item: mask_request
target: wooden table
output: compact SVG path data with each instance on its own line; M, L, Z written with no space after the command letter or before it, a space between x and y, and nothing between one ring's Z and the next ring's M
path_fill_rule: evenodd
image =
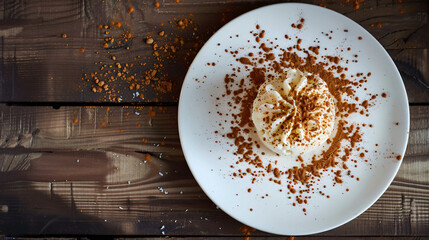
M216 207L201 190L189 171L180 147L177 125L177 105L181 85L188 66L199 49L214 32L230 20L243 13L276 1L165 0L158 3L152 0L56 1L4 1L0 6L0 46L0 235L13 236L82 236L99 235L153 237L161 236L206 238L239 239L248 235L260 239L273 239L278 237L262 232L249 230ZM359 23L381 42L395 62L400 71L408 93L411 115L411 130L406 154L399 172L391 186L373 206L356 219L340 227L311 238L349 236L393 236L416 237L429 235L429 28L428 20L429 4L426 0L316 0L305 2L322 6L339 12ZM103 79L109 90L105 91L100 83ZM149 38L153 40L153 44L146 44ZM100 76L102 71L111 73Z

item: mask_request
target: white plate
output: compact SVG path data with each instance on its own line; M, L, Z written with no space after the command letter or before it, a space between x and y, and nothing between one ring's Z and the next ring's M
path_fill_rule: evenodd
M245 14L228 23L209 39L191 65L183 85L179 105L179 130L182 147L188 164L197 182L213 202L228 214L242 223L260 230L276 234L293 235L313 234L337 227L353 219L370 207L385 191L395 176L402 162L395 159L392 155L404 155L408 138L409 124L409 110L406 92L399 73L390 57L376 39L360 26L346 17L331 10L307 4L285 3L260 8ZM318 39L322 50L321 55L340 55L347 59L358 59L357 63L348 63L349 74L361 72L372 74L365 86L370 91L356 90L361 99L368 97L368 93L388 93L388 98L377 97L377 105L370 108L370 116L365 118L356 113L351 120L357 123L371 123L375 127L363 129L363 145L368 151L369 163L361 163L352 171L360 180L344 179L344 183L332 187L332 179L322 179L322 184L329 184L324 191L330 195L330 199L316 193L305 207L308 215L303 214L302 207L294 207L284 192L279 192L280 186L264 180L251 184L249 178L232 179L230 165L237 159L232 153L234 148L227 145L222 137L213 131L219 130L218 122L223 120L217 113L216 98L224 92L224 78L226 73L231 73L231 64L235 67L239 65L229 53L225 53L225 48L250 50L255 43L249 31L254 30L257 23L266 31L266 38L272 39L277 38L281 40L286 33L292 38L296 35L303 39L302 46L314 45L313 40ZM300 30L291 28L290 24L298 22L301 17L305 19L304 27ZM277 40L275 44L288 46L290 42ZM350 46L353 50L341 52L336 47L344 49ZM215 61L215 67L206 65ZM330 32L331 39L323 35ZM247 188L252 188L252 192L248 193ZM269 197L262 198L268 192ZM229 111L223 107L222 111ZM357 40L360 35L363 39Z

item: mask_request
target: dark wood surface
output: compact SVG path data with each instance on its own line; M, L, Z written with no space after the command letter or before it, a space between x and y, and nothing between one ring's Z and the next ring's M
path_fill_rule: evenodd
M240 239L246 235L242 224L232 219L215 206L201 190L188 169L180 145L177 127L177 105L181 84L188 67L197 51L212 34L227 22L243 13L275 1L239 1L199 0L161 1L157 9L154 1L70 1L62 0L53 2L35 1L4 1L0 6L0 102L0 235L16 236L67 235L106 235L152 237L171 236L177 239L188 237L195 239ZM322 1L305 1L341 12L360 24L378 39L394 60L404 80L411 107L411 125L409 143L400 171L386 193L369 209L356 219L340 227L314 237L297 239L318 239L325 236L340 240L342 236L399 236L418 237L429 236L429 47L428 2L424 0L402 1L390 0L360 1L358 10L354 1ZM144 99L135 96L129 82L116 78L108 84L116 93L92 93L93 83L82 80L88 74L100 71L100 61L108 65L134 63L130 70L141 86L139 93L145 95ZM103 48L104 32L97 27L108 23L112 20L119 21L131 30L132 38L123 45ZM176 53L155 58L153 47L144 42L149 35L158 43L177 46ZM260 239L281 239L263 232L250 231L250 236ZM160 78L147 85L144 79L155 67ZM176 21L186 18L193 21L184 29L177 28ZM171 86L171 91L165 92L157 87L160 81ZM111 34L119 37L124 28L109 30ZM172 35L161 37L157 33L163 30ZM174 37L183 40L183 45L174 42ZM135 8L131 14L127 12L130 7ZM112 95L122 100L112 99Z
M222 239L241 240L245 239L262 240L320 240L341 240L345 237L326 237L308 236L296 237L294 238L290 237L268 236L258 236L236 237L223 237L209 236L201 237L189 236L184 237L168 237L168 239L179 240L189 239L192 240L217 240ZM429 237L347 237L347 239L352 240L413 240L428 240ZM93 238L75 238L71 237L63 238L59 238L51 237L47 238L27 237L15 237L10 239L19 240L70 240L89 239ZM103 238L101 239L124 240L149 240L160 239L160 237L136 237L138 238L130 237L120 237L118 238L102 236L98 236L94 239Z
M122 63L135 63L134 67L128 69L140 79L146 76L144 72L153 69L154 64L163 64L162 75L158 74L162 81L166 81L172 84L171 94L156 94L156 90L142 83L140 92L145 94L145 99L134 98L127 82L120 80L109 83L110 89L116 91L122 102L177 102L182 81L193 57L206 39L227 22L243 13L261 6L267 5L276 1L255 1L183 0L176 4L174 0L160 2L160 8L154 8L154 1L119 1L113 0L97 1L72 1L62 0L56 3L48 3L41 1L5 1L0 8L2 22L0 29L2 75L0 81L0 101L5 102L70 102L74 103L101 102L111 102L107 93L91 93L92 84L81 79L83 75L101 71L99 62L109 65L114 64L113 55ZM405 83L410 94L410 103L429 103L429 95L426 88L429 84L428 65L429 30L428 21L428 2L424 0L400 1L392 0L360 1L359 9L353 9L355 0L341 1L304 1L308 3L321 5L339 12L359 23L378 39L389 52L403 74ZM174 37L183 40L183 46L179 44L177 51L167 60L167 54L161 54L156 60L152 46L144 43L149 35L160 45L167 44L174 45ZM111 36L117 39L125 28L132 33L132 37L126 44L130 50L111 44L108 49L103 48L104 37ZM112 21L120 21L124 27L109 29L109 35L104 34L105 29L98 29L99 24L108 24ZM185 18L193 21L186 29L179 29L175 21ZM161 29L171 36L163 37L157 36ZM135 9L130 15L127 11L130 6ZM62 38L61 34L66 34L68 38ZM377 27L377 23L381 23L383 27ZM79 52L83 48L85 53Z

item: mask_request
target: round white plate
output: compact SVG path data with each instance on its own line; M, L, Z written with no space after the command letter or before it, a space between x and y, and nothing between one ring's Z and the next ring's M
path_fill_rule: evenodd
M182 88L179 105L179 130L181 143L186 160L196 180L212 201L230 216L247 225L266 232L287 235L300 235L317 233L337 227L353 219L370 207L385 191L395 176L402 162L395 159L396 155L404 155L408 138L409 124L409 110L406 92L399 73L390 57L376 39L356 23L344 16L328 9L306 4L286 3L263 7L247 13L235 19L223 27L209 39L194 60L187 74ZM372 128L363 128L363 147L368 150L367 157L368 163L360 163L351 170L360 180L344 178L344 183L332 187L332 178L322 177L321 183L328 186L323 190L330 198L316 193L306 205L295 207L284 192L279 192L280 186L269 181L260 180L251 185L250 178L232 179L230 166L238 159L233 155L234 147L230 147L222 136L213 132L219 129L218 123L226 119L215 113L219 110L225 112L229 111L226 105L216 106L218 97L225 92L224 81L225 74L232 73L232 67L240 65L231 54L225 53L225 49L251 50L256 43L250 32L254 30L258 23L266 32L266 38L273 40L281 47L288 47L291 43L284 40L285 33L294 39L296 35L303 40L301 46L315 45L314 40L318 40L321 47L321 55L340 55L346 59L359 61L347 64L349 74L372 72L365 86L369 90L357 89L357 95L362 99L367 99L369 93L376 94L387 93L387 98L378 97L375 106L370 108L370 116L366 118L357 113L350 118L352 122L372 124ZM305 19L304 27L300 30L290 27L292 23L297 23L301 17ZM247 73L242 70L242 77L246 77ZM339 51L351 47L351 51ZM307 216L303 212L303 207L307 209ZM330 39L321 32L329 33ZM206 66L214 61L215 66ZM248 193L247 188L252 188L252 192ZM262 198L266 193L270 196Z

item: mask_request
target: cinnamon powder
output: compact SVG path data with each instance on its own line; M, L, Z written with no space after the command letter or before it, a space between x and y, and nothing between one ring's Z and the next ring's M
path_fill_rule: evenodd
M369 107L368 100L358 103L350 99L359 99L354 96L356 88L366 81L366 77L359 80L347 78L343 72L348 70L340 66L341 58L337 56L319 56L320 46L311 46L305 49L300 46L301 41L297 41L297 45L284 49L277 46L270 47L265 43L260 43L266 32L258 25L256 28L255 41L265 54L244 54L250 57L237 57L237 61L249 69L248 81L241 79L235 79L235 73L225 75L225 92L223 96L230 96L232 100L227 104L239 109L238 113L230 113L234 119L231 123L230 131L225 136L231 140L231 144L237 148L234 153L238 158L236 165L245 162L261 170L252 172L239 170L233 173L233 177L242 177L251 174L253 181L260 176L274 176L269 180L281 185L282 174L286 176L289 193L294 194L309 192L313 184L320 178L322 173L332 168L337 167L347 170L346 162L351 161L350 156L356 146L362 139L359 126L350 123L345 120L349 115L360 111ZM287 169L281 169L261 160L259 156L254 152L254 148L261 148L258 139L252 139L248 133L255 131L251 118L253 102L261 85L269 78L273 78L271 71L282 74L289 68L293 68L316 75L326 82L329 90L336 100L337 114L336 134L327 141L330 147L319 155L314 155L310 163ZM338 184L343 183L341 169L335 173L333 181ZM308 189L297 192L293 186L298 183ZM234 57L238 55L238 51L229 51ZM280 54L273 53L273 49L280 49ZM305 19L301 19L299 24L303 24ZM297 28L297 24L292 24L292 28ZM302 158L298 157L297 161L303 162ZM304 106L312 103L309 102L302 104ZM328 61L319 61L324 58ZM303 204L304 200L297 203Z

